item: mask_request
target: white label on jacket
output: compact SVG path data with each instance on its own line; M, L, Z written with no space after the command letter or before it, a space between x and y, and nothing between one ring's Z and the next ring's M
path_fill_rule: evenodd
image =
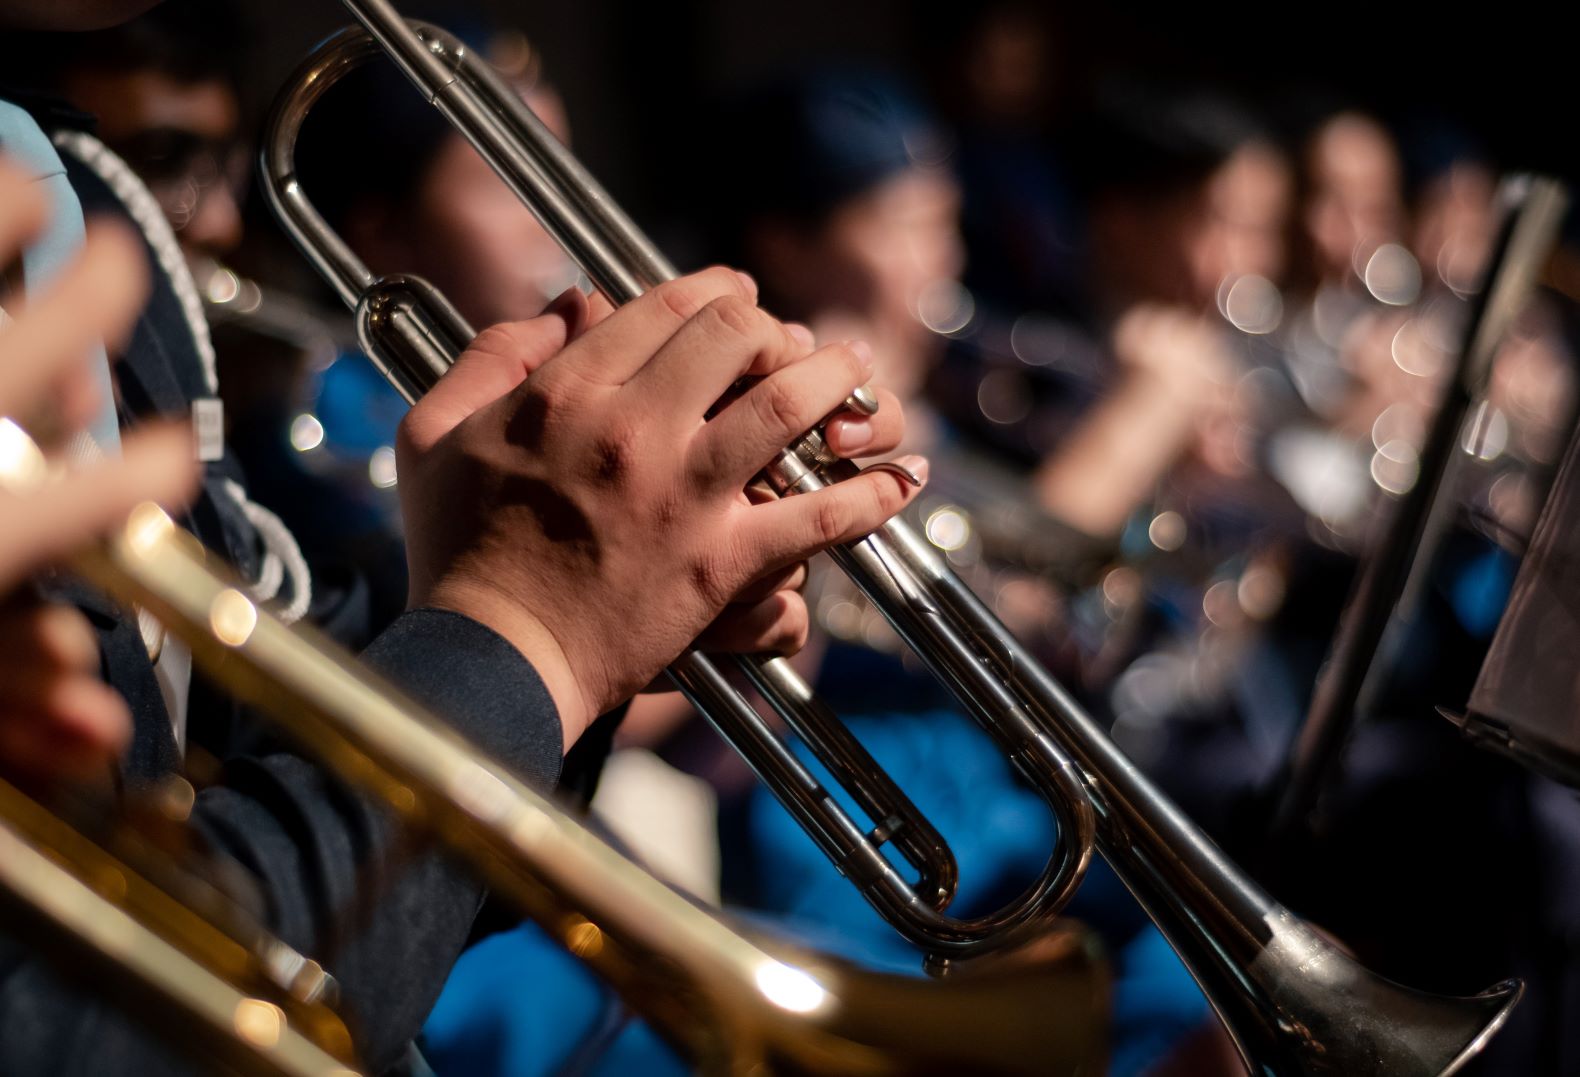
M224 418L222 401L217 398L199 398L192 401L192 419L197 458L201 462L219 461L224 455Z

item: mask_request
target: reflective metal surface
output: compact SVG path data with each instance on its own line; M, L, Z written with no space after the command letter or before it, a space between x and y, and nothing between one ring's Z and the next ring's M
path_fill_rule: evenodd
M319 635L281 623L205 562L206 553L156 506L145 503L109 543L74 564L84 576L123 600L142 603L190 645L195 660L233 693L269 713L313 755L348 782L373 793L409 823L442 843L620 991L660 1032L708 1073L936 1074L1098 1074L1106 1038L1106 979L1082 932L1065 926L1039 941L1038 947L941 983L867 972L801 948L749 938L651 877L434 718Z
M827 810L827 797L815 788L796 789L798 764L712 666L695 653L680 659L670 673L705 714L731 738L823 848L901 932L941 962L1022 940L1047 921L1078 884L1094 843L1148 910L1202 985L1254 1073L1451 1074L1500 1026L1521 990L1510 981L1468 1000L1427 995L1386 982L1355 963L1270 898L1159 793L949 568L937 550L900 521L891 521L870 537L832 551L834 557L1047 799L1061 824L1059 842L1042 877L1018 902L994 915L964 922L938 911L935 871L921 893L911 892L851 819ZM463 132L611 300L619 304L673 275L669 265L513 93L446 34L406 24L385 0L343 1L433 103ZM368 46L343 33L307 62L278 102L265 145L265 184L288 229L310 257L344 280L343 298L358 303L354 260L307 204L290 166L294 131L324 84ZM806 491L852 475L855 465L827 460L814 433L778 456L766 476L783 495ZM774 708L805 709L811 696L770 667L753 681L775 693ZM822 734L832 727L818 715L809 724Z
M228 1072L265 1077L355 1077L351 1037L337 1015L312 997L312 986L324 981L316 966L271 939L266 951L244 944L11 785L0 780L0 911L8 934L51 962L62 976L102 996L143 1023L154 1038L208 1066L223 1065Z
M1518 177L1506 182L1499 196L1507 216L1472 316L1465 327L1452 379L1448 380L1406 492L1394 507L1379 547L1368 555L1289 762L1275 788L1279 789L1272 829L1276 836L1306 825L1326 781L1331 778L1353 725L1369 710L1368 692L1379 666L1378 655L1391 624L1405 620L1421 574L1430 566L1438 539L1451 517L1456 497L1449 479L1460 450L1472 404L1486 389L1496 351L1527 302L1562 226L1568 199L1563 185L1551 179Z

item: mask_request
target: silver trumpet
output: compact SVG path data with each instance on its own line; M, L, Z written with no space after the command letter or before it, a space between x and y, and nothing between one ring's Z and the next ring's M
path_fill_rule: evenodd
M869 830L845 813L713 661L693 651L681 656L668 671L684 693L737 749L867 900L942 972L956 959L1019 943L1050 922L1080 882L1094 846L1107 858L1191 969L1253 1072L1289 1074L1447 1074L1461 1068L1503 1023L1523 988L1509 980L1471 998L1440 997L1399 986L1368 971L1266 894L1147 780L1071 697L952 572L937 550L900 520L892 520L870 536L828 551L1048 802L1060 825L1058 842L1041 877L1009 907L969 921L950 916L955 861L936 832L802 680L781 660L745 659L741 668L789 728L815 750L873 823ZM264 140L264 190L293 240L356 313L358 335L367 353L409 401L425 393L469 342L474 332L433 287L411 276L375 277L315 211L294 172L296 132L315 102L339 78L381 51L391 56L411 81L473 144L603 293L618 305L676 276L676 271L495 72L452 36L430 26L407 23L386 0L342 0L360 24L324 41L281 91ZM814 490L855 474L855 465L831 457L815 428L766 467L764 476L782 496ZM890 844L920 876L909 884L884 854Z
M189 645L195 661L235 696L267 713L315 759L465 863L616 989L704 1073L744 1077L771 1074L883 1077L962 1074L1087 1077L1102 1070L1107 1021L1107 977L1084 932L1066 924L1015 954L998 955L943 982L864 971L810 950L745 935L652 877L326 638L273 617L156 505L145 502L105 541L73 557L71 569L122 602L145 608ZM349 1068L293 1035L288 1044L267 1038L286 1023L283 1009L261 1013L179 964L164 977L174 995L144 1001L218 1013L221 1031L235 1009L236 1037L217 1036L221 1057L255 1063L254 1039L275 1050L243 1072L312 1077L348 1077ZM15 425L0 419L0 486L35 484L47 470L42 455ZM0 783L0 908L10 880L6 787ZM119 958L112 925L88 936ZM190 911L166 899L160 913L190 918Z

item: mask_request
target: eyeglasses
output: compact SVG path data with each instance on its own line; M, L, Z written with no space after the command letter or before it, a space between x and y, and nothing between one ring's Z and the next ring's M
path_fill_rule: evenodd
M190 223L211 191L222 184L239 202L249 175L244 147L228 139L214 139L180 128L151 128L126 138L112 147L143 180L160 204L173 228L179 231Z

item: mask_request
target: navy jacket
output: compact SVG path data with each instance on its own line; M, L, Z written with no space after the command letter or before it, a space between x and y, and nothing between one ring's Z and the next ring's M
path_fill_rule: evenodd
M257 877L263 899L263 923L286 942L321 961L340 983L342 1006L368 1068L379 1073L400 1063L472 929L485 890L469 873L433 851L391 852L398 840L393 819L365 797L333 780L322 768L267 735L195 675L188 711L188 741L223 762L223 780L200 793L191 820L216 853L233 859ZM375 638L363 655L372 667L450 721L471 741L538 788L552 788L560 776L563 746L557 713L537 674L515 648L490 630L455 613L419 609L405 614ZM93 996L60 980L42 957L16 941L0 937L0 1074L132 1074L201 1071ZM124 427L158 414L184 414L195 396L203 395L188 329L167 279L153 270L154 291L117 370ZM134 715L134 741L119 776L130 789L178 767L180 754L139 632L102 599L67 586L99 631L106 678L129 699ZM207 465L203 490L184 522L202 541L250 575L261 548L257 534L223 486L236 470L224 459ZM315 593L314 619L341 623L344 638L356 638L356 605L343 594ZM118 210L101 181L66 159L87 213Z

